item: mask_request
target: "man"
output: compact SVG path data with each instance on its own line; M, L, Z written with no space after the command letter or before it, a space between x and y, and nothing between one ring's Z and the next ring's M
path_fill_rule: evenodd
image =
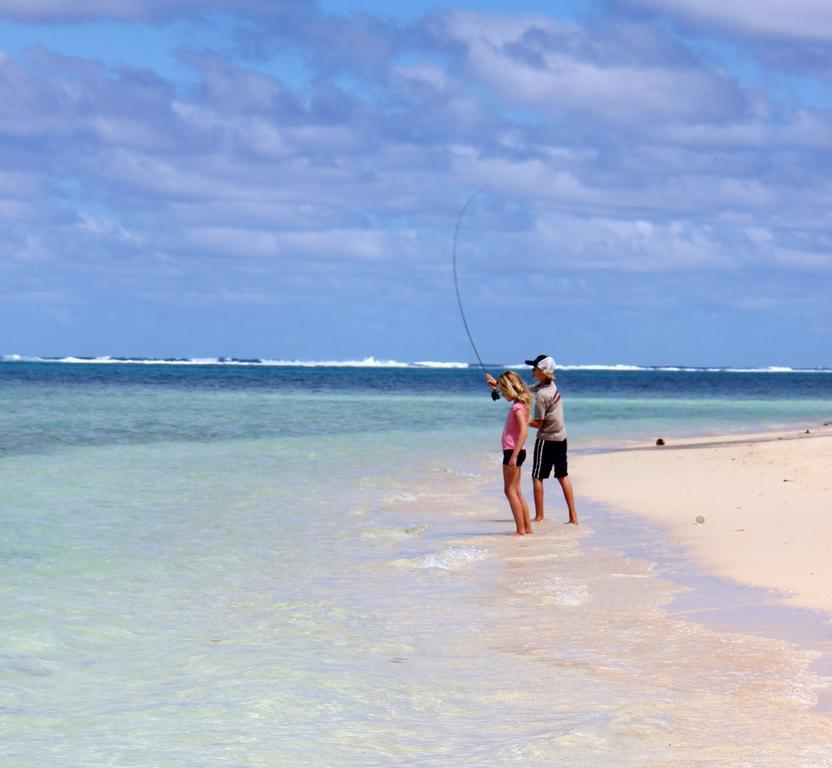
M544 520L544 491L543 480L551 475L552 469L562 489L569 513L569 523L577 525L578 521L575 509L573 488L567 472L567 443L562 398L554 382L555 362L550 356L539 355L533 360L526 360L525 364L533 366L532 374L537 384L530 389L534 395L534 405L533 418L528 425L538 430L533 454L534 458L532 472L534 501L536 514L535 521L540 522Z

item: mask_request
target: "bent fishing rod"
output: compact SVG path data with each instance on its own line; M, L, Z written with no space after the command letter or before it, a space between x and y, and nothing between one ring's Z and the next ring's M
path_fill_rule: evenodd
M454 284L459 311L465 331L478 363L484 374L489 375L478 351L470 330L465 314L460 294L457 269L457 245L459 232L463 218L469 206L478 195L494 183L490 182L477 190L468 198L460 210L458 214L454 231L452 254L452 260ZM499 394L496 390L492 390L491 396L494 401L499 400Z

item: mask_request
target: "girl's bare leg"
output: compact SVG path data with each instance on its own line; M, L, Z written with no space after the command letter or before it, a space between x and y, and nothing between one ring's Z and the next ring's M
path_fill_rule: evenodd
M523 512L523 516L525 531L528 534L534 533L533 532L531 525L529 508L522 491L521 480L522 470L518 468L514 482L513 489L517 499L521 506Z
M509 503L515 523L517 536L526 534L526 524L523 515L523 508L515 493L514 489L515 475L519 475L519 471L517 467L512 467L507 465L503 465L504 492Z

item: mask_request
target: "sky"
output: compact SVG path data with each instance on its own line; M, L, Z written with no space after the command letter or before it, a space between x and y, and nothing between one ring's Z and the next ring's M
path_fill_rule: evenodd
M0 355L224 356L308 360L474 361L457 306L453 277L454 229L460 297L480 355L489 362L512 362L544 352L567 364L832 366L832 72L832 4L825 0L476 0L455 4L362 0L0 0Z

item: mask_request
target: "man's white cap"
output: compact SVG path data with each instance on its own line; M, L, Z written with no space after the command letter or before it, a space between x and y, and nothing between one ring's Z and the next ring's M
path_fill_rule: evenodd
M554 359L551 357L543 355L539 355L533 360L525 360L526 364L534 367L546 374L553 375L555 370L556 365Z

